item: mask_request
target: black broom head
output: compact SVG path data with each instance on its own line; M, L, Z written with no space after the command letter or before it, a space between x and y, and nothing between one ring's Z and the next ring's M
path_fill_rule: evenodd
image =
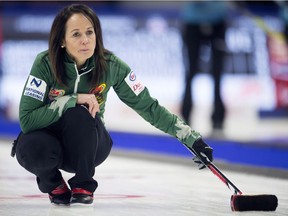
M278 200L276 196L274 195L265 194L261 195L232 195L231 198L231 207L232 211L275 211L278 205Z

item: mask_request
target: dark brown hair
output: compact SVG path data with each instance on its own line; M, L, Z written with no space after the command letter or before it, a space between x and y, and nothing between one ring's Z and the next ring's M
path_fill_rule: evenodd
M91 80L92 84L98 84L99 80L101 76L104 72L106 68L106 62L104 54L110 52L104 48L102 35L102 31L100 21L98 17L94 11L89 7L85 5L81 4L73 4L62 9L56 16L53 22L49 38L49 56L53 73L58 83L66 85L67 84L65 80L66 74L64 63L64 57L65 49L61 48L62 43L65 36L66 26L67 21L73 14L80 13L90 20L94 28L96 36L96 47L94 51L95 64L95 68L91 74Z

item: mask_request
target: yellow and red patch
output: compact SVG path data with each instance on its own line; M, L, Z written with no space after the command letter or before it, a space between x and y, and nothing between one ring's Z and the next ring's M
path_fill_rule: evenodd
M101 105L105 100L103 96L103 94L102 94L106 87L106 85L107 84L103 83L98 86L90 90L89 93L94 94L96 98L99 105Z

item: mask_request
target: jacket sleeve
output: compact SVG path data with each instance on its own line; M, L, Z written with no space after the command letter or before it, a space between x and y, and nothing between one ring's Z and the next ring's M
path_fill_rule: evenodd
M48 96L51 87L53 83L53 78L48 62L38 56L35 61L33 65L30 73L23 90L20 102L19 110L19 114L20 126L23 133L27 133L32 131L38 129L44 128L57 121L68 108L76 106L77 95L68 95L56 98L57 99L50 103Z
M150 96L149 90L141 83L135 73L124 63L119 60L115 62L114 69L115 73L114 74L115 84L113 87L120 100L133 109L142 117L149 123L162 131L175 137L181 142L187 146L191 147L195 141L201 137L199 133L193 130L182 120L177 116L168 111L167 109L159 104L158 100Z

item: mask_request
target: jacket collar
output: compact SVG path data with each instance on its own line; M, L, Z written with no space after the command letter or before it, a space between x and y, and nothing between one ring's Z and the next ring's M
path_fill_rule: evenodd
M84 73L87 71L88 71L94 68L95 66L95 60L94 55L88 59L87 60L81 69L78 70L78 72L79 74ZM73 66L74 70L75 68L76 63L75 62L67 52L65 52L64 57L64 62L65 66L67 69L67 71L70 71Z

